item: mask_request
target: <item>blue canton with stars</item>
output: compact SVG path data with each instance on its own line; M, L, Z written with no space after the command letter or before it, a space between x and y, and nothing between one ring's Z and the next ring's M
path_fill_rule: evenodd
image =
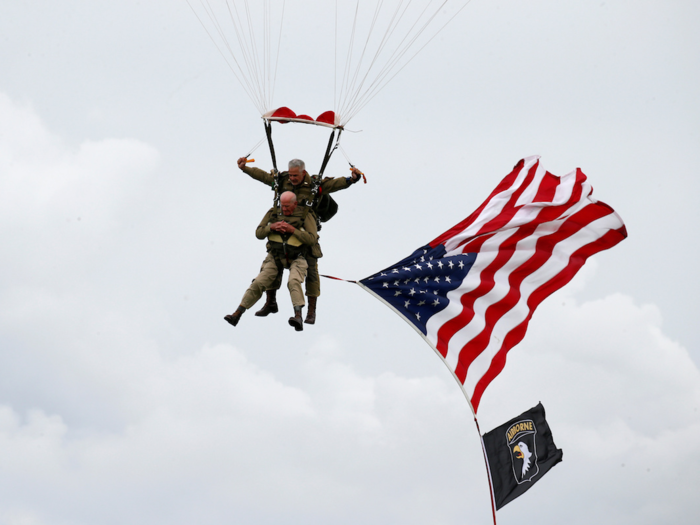
M448 304L447 293L460 287L476 258L476 253L463 254L446 257L444 245L439 245L435 248L425 245L408 257L383 271L361 280L360 283L368 288L383 299L413 324L425 335L426 331L426 324L431 317L445 308Z

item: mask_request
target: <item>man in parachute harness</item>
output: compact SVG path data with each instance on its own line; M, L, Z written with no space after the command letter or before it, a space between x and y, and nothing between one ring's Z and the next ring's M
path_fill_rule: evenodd
M297 198L293 192L289 191L283 193L280 198L281 215L276 207L271 208L266 214L256 230L256 238L267 239L268 254L264 260L259 273L245 293L239 306L233 314L227 315L223 318L235 327L238 323L242 314L259 300L265 290L269 289L285 268L289 270L288 286L294 309L294 316L289 319L289 324L299 331L303 330L302 310L305 304L301 284L306 277L308 265L305 255L318 240L315 217L298 204Z
M289 162L287 172L279 173L278 178L272 173L246 165L247 157L242 157L237 160L238 167L252 178L272 187L278 195L283 192L290 191L296 195L299 206L304 209L316 221L317 229L320 229L320 222L329 220L337 211L337 204L327 195L334 192L345 189L359 181L362 176L362 172L353 166L351 176L334 178L326 177L319 181L311 177L305 170L305 163L299 159L294 159ZM320 295L320 279L318 269L318 260L323 254L317 241L306 253L306 258L308 269L305 286L309 304L305 324L315 324L317 300ZM281 285L281 271L279 276L266 290L266 301L263 307L254 315L263 316L278 312L278 306L276 300L276 293Z

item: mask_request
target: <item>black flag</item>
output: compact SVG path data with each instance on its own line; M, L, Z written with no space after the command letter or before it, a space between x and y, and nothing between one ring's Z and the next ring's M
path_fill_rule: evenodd
M562 459L562 450L556 448L550 429L545 419L545 408L540 404L485 434L483 440L492 480L496 509L499 509L525 492L547 472Z

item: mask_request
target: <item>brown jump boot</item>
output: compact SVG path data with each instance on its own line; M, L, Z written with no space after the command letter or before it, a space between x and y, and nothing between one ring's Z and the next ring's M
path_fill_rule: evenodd
M304 322L311 325L315 324L316 315L316 311L317 297L308 297L308 309L306 317Z
M260 310L255 313L255 317L256 316L264 317L271 313L278 313L278 306L276 300L276 290L266 290L266 301L264 305Z
M294 311L295 315L289 318L289 325L294 327L296 331L303 331L302 310L303 306L295 306Z
M247 309L243 308L245 307L239 306L236 311L232 314L231 314L224 316L224 319L229 323L235 327L238 323L239 322L242 315L245 311Z

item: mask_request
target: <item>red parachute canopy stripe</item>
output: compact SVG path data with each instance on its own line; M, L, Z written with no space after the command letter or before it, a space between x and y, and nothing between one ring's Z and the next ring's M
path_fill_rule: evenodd
M298 115L288 107L281 107L262 115L265 120L276 121L285 124L291 122L296 122L312 124L335 128L338 127L337 120L338 120L334 111L327 111L318 116L315 120L311 117L303 114Z

